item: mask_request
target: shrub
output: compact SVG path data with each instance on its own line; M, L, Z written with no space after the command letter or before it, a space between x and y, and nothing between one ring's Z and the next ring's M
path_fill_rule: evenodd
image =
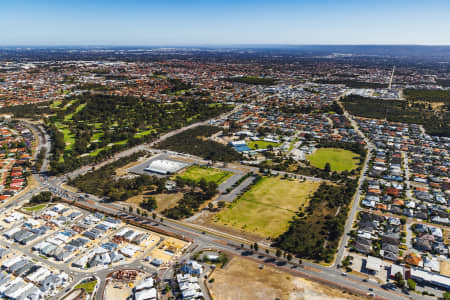
M408 289L411 290L415 290L416 286L416 284L414 280L410 279L407 280Z

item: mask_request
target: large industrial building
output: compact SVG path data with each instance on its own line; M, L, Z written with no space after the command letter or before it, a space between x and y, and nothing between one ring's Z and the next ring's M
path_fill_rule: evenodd
M144 169L146 171L163 175L173 174L188 166L188 164L172 160L158 159L159 160L155 160L151 161L148 167Z

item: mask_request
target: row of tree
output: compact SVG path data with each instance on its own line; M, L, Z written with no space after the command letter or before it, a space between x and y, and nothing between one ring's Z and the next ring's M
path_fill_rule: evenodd
M241 159L241 155L230 146L226 145L207 139L206 138L220 131L220 127L206 126L199 126L185 131L169 138L161 142L157 147L161 149L167 149L178 152L187 153L198 156L208 160L227 162L236 161Z
M69 184L76 187L86 193L93 194L100 197L104 197L110 201L123 201L131 197L142 193L144 190L153 189L157 192L161 192L164 191L166 179L153 176L144 175L140 175L129 178L117 178L115 174L116 169L124 166L131 162L135 161L148 153L144 151L141 151L115 161L100 168L79 176L69 181Z
M299 257L329 262L332 261L341 237L343 233L348 213L348 207L356 190L357 186L357 180L347 179L344 185L334 185L322 183L310 199L309 206L303 211L301 208L291 222L288 230L276 239L274 245Z
M61 199L60 198L56 196L52 196L54 195L49 191L44 191L37 194L33 195L31 199L30 200L30 204L34 204L32 205L46 203L53 201L57 201Z
M449 103L450 101L450 90L439 90L417 89L404 89L404 94L406 98L406 99L414 101L436 102L440 102Z
M348 112L354 115L367 118L386 119L387 121L396 122L422 124L427 132L432 135L445 136L450 136L450 130L449 126L450 122L450 112L446 111L436 112L427 108L414 106L414 103L409 103L408 101L398 100L389 100L370 98L354 95L350 95L343 98L341 101Z

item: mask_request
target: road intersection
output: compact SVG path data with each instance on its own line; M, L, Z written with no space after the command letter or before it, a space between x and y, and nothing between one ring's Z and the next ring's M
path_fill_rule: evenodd
M135 214L123 211L121 206L105 202L93 195L83 195L67 190L63 185L69 177L77 176L90 170L92 166L83 167L64 176L58 177L48 177L48 152L41 170L33 175L38 183L37 187L16 198L13 202L8 203L4 207L18 206L30 199L33 194L47 189L70 202L76 201L89 208L108 214L144 224L149 224L169 232L183 236L188 239L193 240L193 244L198 250L211 248L227 252L231 254L245 257L290 273L294 275L317 281L361 295L368 295L369 289L373 290L377 299L401 299L418 298L413 295L408 296L395 291L382 289L379 284L371 282L364 282L363 278L350 274L344 274L337 267L343 257L348 239L348 235L359 207L359 189L355 195L350 213L345 228L345 233L337 253L335 262L330 267L308 261L295 259L290 262L274 256L275 249L267 246L262 245L259 252L249 251L249 246L252 242L237 236L184 222L166 219L162 222L158 219L145 218ZM96 272L95 276L100 277L100 292L104 286L106 275L118 268L144 268L151 273L157 271L144 264L139 259L129 264ZM148 149L159 141L189 128L181 128L175 133L161 137L149 145L140 145L117 154L111 159L96 166L98 167L118 158L126 156L136 151ZM91 274L87 272L73 271L68 265L58 264L56 267L71 274L74 283ZM50 149L50 137L42 135L34 124L26 123L39 136L39 150L43 147ZM19 250L44 263L51 264L51 263L25 249L25 247ZM363 183L369 159L368 157L365 162L359 182L359 187ZM372 148L369 144L369 156ZM271 254L263 253L267 249ZM101 299L101 295L97 295L97 299ZM192 124L190 128L199 125ZM208 124L208 120L202 123Z

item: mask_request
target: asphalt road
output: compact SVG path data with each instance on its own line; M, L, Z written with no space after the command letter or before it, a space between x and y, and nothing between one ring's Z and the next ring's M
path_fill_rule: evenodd
M339 270L305 261L304 260L301 267L297 266L298 262L295 258L291 263L263 253L266 247L260 247L260 253L251 254L247 251L240 248L239 245L244 244L248 248L250 241L245 241L241 238L208 229L204 230L195 228L191 225L166 219L163 223L139 216L126 213L122 211L120 207L110 204L101 203L97 197L90 195L85 199L79 199L83 204L107 213L125 215L129 218L137 221L149 223L159 226L164 230L187 237L194 240L195 244L199 246L199 249L206 248L212 248L229 252L234 255L242 256L274 267L288 272L294 275L299 276L317 281L333 286L346 289L364 295L368 293L368 289L372 288L378 299L407 299L406 295L399 294L398 292L388 291L383 289L377 284L369 282L365 283L361 278L351 275L343 276ZM60 186L64 179L58 178L51 180L44 176L44 181L38 174L36 177L41 186L34 190L36 192L47 186L60 195L65 194L71 197L77 197L80 196L64 189ZM68 269L68 266L58 265L58 268L71 272L74 279L73 284L80 278L89 275L84 272L74 272ZM110 272L114 269L108 269L103 271L94 273L101 279L100 285L104 284L105 274ZM117 154L115 158L129 155L129 149L127 151ZM357 196L351 210L356 210L359 204ZM32 191L20 199L25 200L33 195ZM79 169L71 174L80 174L87 171ZM25 251L41 262L44 259ZM141 267L141 262L136 261L131 266ZM349 218L346 227L351 226L352 218ZM343 240L340 250L346 245ZM271 253L275 253L274 249L270 248ZM49 263L47 260L42 263Z
M363 168L361 174L358 184L357 190L354 196L352 206L349 213L346 223L342 239L341 240L333 266L336 267L340 264L343 258L344 252L349 240L349 234L352 229L353 223L355 219L357 213L360 209L360 203L361 189L363 184L366 179L366 174L368 170L368 164L371 158L372 153L372 149L369 149Z
M240 184L228 193L224 194L220 194L214 201L214 203L221 201L225 201L230 203L234 201L244 190L246 188L255 180L255 176L250 176L242 181ZM239 178L242 177L241 175Z
M241 107L238 105L231 111L223 114L215 118L200 122L195 123L167 133L161 136L152 142L147 144L138 145L121 152L117 153L111 158L100 163L94 166L98 168L101 167L114 161L122 157L128 156L136 152L140 151L145 150L150 147L154 146L163 141L169 138L185 131L199 126L206 125L210 124L212 120L224 118L230 115L236 111ZM80 168L74 171L70 172L65 175L66 178L74 178L87 172L93 167L92 165L88 165Z

